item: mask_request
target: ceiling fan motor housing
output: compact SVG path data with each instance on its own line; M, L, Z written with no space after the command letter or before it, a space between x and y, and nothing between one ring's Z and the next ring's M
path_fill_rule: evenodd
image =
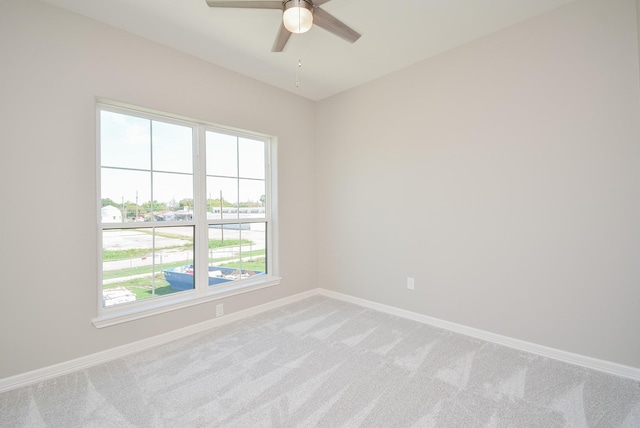
M311 27L313 23L313 4L311 1L303 0L287 0L283 2L283 22L288 31L295 33L303 33L308 31Z

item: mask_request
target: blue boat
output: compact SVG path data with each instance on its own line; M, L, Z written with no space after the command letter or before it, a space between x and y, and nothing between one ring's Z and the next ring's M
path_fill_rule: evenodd
M169 283L171 288L175 290L189 290L194 289L194 266L192 264L172 268L163 270L165 280ZM208 282L210 286L220 284L250 277L256 275L264 274L264 272L217 266L209 266L209 280Z

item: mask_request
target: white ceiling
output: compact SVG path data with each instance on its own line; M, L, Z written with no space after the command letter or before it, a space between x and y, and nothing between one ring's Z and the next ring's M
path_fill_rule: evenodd
M272 53L271 48L280 24L281 12L276 10L209 8L204 0L44 0L50 3L160 43L313 100L322 99L372 80L501 29L561 6L573 0L332 0L321 7L363 35L356 43L350 44L318 27L302 35L292 35L283 53ZM299 73L299 88L295 84L299 58L302 63Z

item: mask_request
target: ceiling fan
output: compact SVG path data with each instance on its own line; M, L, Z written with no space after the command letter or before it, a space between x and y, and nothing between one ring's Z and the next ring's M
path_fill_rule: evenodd
M271 9L281 10L284 15L275 41L272 48L272 52L282 52L292 33L305 33L314 24L351 43L355 42L361 35L357 32L336 18L319 7L319 6L331 0L295 0L273 1L246 1L242 0L230 1L206 0L209 7Z

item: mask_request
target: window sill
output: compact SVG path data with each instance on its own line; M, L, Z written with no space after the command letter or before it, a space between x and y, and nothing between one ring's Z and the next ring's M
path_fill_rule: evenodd
M267 275L259 278L242 281L228 285L212 287L204 292L199 292L195 290L181 292L177 294L136 303L125 304L111 308L101 309L97 317L91 320L95 327L102 328L148 317L232 296L272 286L279 285L281 277Z

